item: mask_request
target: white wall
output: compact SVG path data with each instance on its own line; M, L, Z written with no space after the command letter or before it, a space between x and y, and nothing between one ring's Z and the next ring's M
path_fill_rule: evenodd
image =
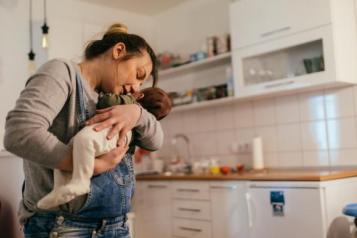
M201 50L202 45L206 43L206 38L210 36L222 34L229 32L229 0L194 0L179 5L154 17L155 23L154 29L157 48L160 52L166 50L183 54L189 54L196 51Z

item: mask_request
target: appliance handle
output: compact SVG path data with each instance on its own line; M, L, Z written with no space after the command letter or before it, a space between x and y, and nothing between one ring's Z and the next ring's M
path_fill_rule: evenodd
M253 226L252 214L251 199L251 195L248 193L245 194L247 207L248 213L248 223L250 228L254 227Z

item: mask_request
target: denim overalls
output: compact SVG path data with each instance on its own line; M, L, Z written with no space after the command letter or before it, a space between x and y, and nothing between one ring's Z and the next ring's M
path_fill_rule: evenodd
M132 158L131 154L127 153L119 164L112 170L93 177L91 180L90 191L84 205L78 212L71 214L62 211L56 212L37 213L28 220L24 228L25 238L59 237L93 238L95 237L112 238L130 238L129 231L126 222L126 213L130 212L131 204L131 198L134 192L135 180ZM76 78L77 84L78 106L80 110L79 121L81 126L87 118L88 114L85 109L85 104L82 83L78 74Z

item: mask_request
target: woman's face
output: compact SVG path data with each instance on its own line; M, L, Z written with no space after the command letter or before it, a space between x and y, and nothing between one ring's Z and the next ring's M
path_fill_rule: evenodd
M140 86L149 78L152 70L152 62L150 57L146 50L143 50L141 55L134 56L127 60L120 59L126 54L125 49L125 45L117 45L113 47L112 60L110 66L111 70L107 70L105 74L105 78L102 82L101 87L103 91L118 94L123 94L136 92L140 90Z

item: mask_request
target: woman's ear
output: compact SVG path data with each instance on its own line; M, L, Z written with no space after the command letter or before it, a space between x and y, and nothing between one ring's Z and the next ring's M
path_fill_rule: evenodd
M116 60L117 60L124 56L126 53L126 48L124 43L120 42L116 44L115 44L113 48L112 49L112 55L115 61Z

